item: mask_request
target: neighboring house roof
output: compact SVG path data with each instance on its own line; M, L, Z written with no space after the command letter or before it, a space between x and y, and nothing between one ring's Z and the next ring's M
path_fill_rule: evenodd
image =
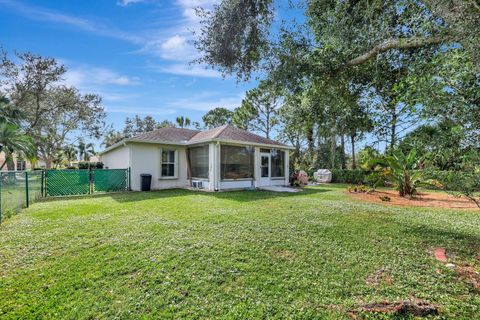
M250 132L235 127L230 125L225 125L220 127L204 131L193 130L182 128L167 127L158 129L123 140L109 147L99 154L103 154L118 147L123 145L128 142L133 142L163 144L186 145L196 144L204 142L219 141L234 143L259 145L270 146L274 146L286 148L293 148L274 140L265 138Z

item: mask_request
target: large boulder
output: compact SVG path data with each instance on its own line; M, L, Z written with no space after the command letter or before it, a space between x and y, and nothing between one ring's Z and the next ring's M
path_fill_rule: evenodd
M330 183L332 180L332 173L330 170L326 169L320 169L315 172L314 173L314 178L316 182L321 183Z

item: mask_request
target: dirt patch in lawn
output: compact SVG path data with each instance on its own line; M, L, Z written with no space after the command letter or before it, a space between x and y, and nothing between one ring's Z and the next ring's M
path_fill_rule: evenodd
M381 268L366 278L366 283L374 286L378 286L383 283L387 285L392 285L393 283L393 279L389 272L383 268Z
M475 267L474 267L470 265L460 265L462 266L457 266L455 270L456 270L457 274L473 287L477 292L480 292L480 273L476 271Z
M348 313L349 316L354 319L363 319L362 315L370 313L374 313L387 314L393 316L405 317L412 316L420 317L429 316L434 316L439 315L440 312L438 306L421 300L416 300L414 301L406 301L390 302L386 301L377 303L373 303L364 305L357 310L353 310Z
M402 197L399 196L397 190L378 190L370 193L347 193L352 197L363 201L386 204L387 205L407 206L416 207L436 207L462 209L478 209L478 207L467 199L455 197L444 193L424 192L418 193L414 198ZM390 198L390 201L383 201L380 199L386 197Z

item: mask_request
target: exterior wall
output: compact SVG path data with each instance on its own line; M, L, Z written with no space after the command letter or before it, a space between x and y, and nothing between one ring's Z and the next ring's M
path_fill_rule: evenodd
M42 159L38 159L35 164L35 166L31 165L33 164L28 160L24 159L25 163L25 170L33 170L34 168L45 168L45 163ZM21 170L21 169L18 165L17 160L19 160L15 153L14 155L13 153L13 157L14 171ZM2 150L2 152L0 152L0 165L4 164L5 158L5 154ZM1 170L2 171L8 171L8 168L6 163Z
M104 168L115 169L123 169L127 168L131 166L130 157L130 146L126 145L115 149L101 156L100 160L104 163Z
M212 178L209 180L216 179L216 185L213 190L242 189L252 187L259 188L260 174L261 174L260 169L260 147L255 147L254 160L254 176L253 181L248 179L230 180L221 180L220 169L220 165L221 161L220 156L220 145L216 144L211 144L212 153L217 156L215 159L211 158L210 161L214 161L213 166L215 170L213 174L211 171ZM285 152L285 178L270 178L270 186L283 186L288 185L289 181L289 149L280 149Z
M101 159L108 168L131 168L131 184L132 190L140 190L140 174L146 173L152 175L152 189L184 188L190 186L190 181L187 176L187 157L186 153L187 147L183 146L163 146L154 144L140 143L131 143L126 146L121 147L102 155ZM221 180L220 164L221 160L220 155L220 143L209 143L209 179L194 179L203 181L204 189L211 191L234 189L241 189L259 186L260 170L260 148L255 146L254 161L254 177L253 181L248 179L230 180ZM173 149L177 149L176 178L161 178L161 148ZM270 185L288 185L289 179L289 150L282 149L285 153L285 179L271 179Z
M187 178L187 167L186 148L182 146L164 146L152 144L134 143L130 144L131 156L131 184L132 190L140 190L141 179L140 174L152 174L152 182L151 186L154 190L174 188L181 188L188 187L190 184ZM176 178L167 177L163 178L161 176L161 148L174 149L177 151L176 173Z
M219 185L219 189L221 190L234 189L242 189L246 188L255 187L255 181L249 180L237 180L235 181L220 181Z

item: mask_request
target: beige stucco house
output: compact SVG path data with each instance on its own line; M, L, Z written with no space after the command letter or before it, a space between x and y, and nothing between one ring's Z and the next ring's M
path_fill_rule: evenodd
M289 175L289 150L294 148L283 144L231 126L228 125L205 131L200 131L181 128L162 128L121 141L111 146L100 153L100 159L106 167L111 169L124 168L131 168L131 190L141 190L141 174L152 174L152 189L180 188L193 187L214 191L232 189L252 188L267 186L288 185Z
M14 166L13 171L33 170L35 168L34 167L30 161L17 156L16 154L13 154L13 162ZM45 162L40 159L35 162L35 167L40 168L45 168ZM5 152L1 151L3 152L0 152L0 167L5 161ZM1 169L1 171L8 171L8 168L6 164Z

